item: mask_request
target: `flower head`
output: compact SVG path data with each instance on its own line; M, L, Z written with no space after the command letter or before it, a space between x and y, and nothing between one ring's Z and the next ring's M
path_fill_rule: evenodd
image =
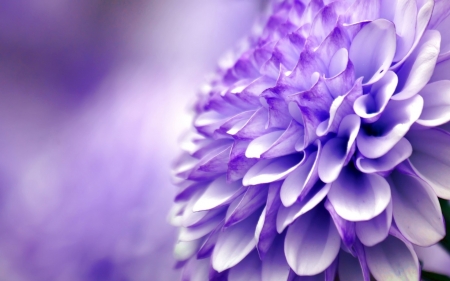
M336 275L342 280L370 280L371 276L378 280L420 280L420 267L413 245L428 246L436 243L446 235L438 197L450 199L450 76L450 47L448 29L450 2L435 0L310 0L285 0L272 2L272 10L264 26L248 39L247 43L228 64L223 64L196 104L195 132L187 137L182 147L185 152L176 163L174 171L179 189L171 217L172 223L180 227L179 239L175 251L180 266L184 267L183 280L199 280L221 278L232 280L305 280L334 280Z

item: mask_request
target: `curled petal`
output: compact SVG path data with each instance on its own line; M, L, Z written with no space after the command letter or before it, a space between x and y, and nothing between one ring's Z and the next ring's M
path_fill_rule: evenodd
M336 181L331 184L331 188L328 194L328 198L339 216L350 221L363 221L371 219L379 215L384 210L385 210L391 198L390 188L388 182L381 176L374 174L364 174L358 171L353 167L347 166L341 173Z
M349 56L355 68L356 77L364 77L363 82L365 84L372 84L382 78L389 68L394 58L396 47L396 37L395 28L393 23L384 19L378 19L369 23L361 29L361 30L355 37L349 51Z
M340 238L332 220L324 208L315 208L299 218L290 226L287 232L285 240L284 249L288 263L297 275L315 275L325 270L334 260L339 252L340 244Z
M365 173L369 173L384 172L389 171L393 169L402 162L410 157L413 151L413 149L410 143L406 138L402 138L394 147L381 157L374 159L359 157L356 160L356 165L359 170Z
M301 165L294 170L284 181L281 187L280 193L280 197L282 202L284 206L288 207L295 203L303 190L309 185L311 186L315 183L314 178L312 174L314 171L313 166L316 161L317 152L306 156L306 161L303 161Z
M256 138L250 142L244 155L248 158L260 158L261 154L262 154L268 150L274 143L284 132L284 130L279 130L269 133Z
M392 71L388 71L381 79L372 86L370 93L359 97L356 99L353 105L353 109L357 115L364 119L365 122L375 122L379 117L386 107L397 86L398 82L398 78L396 74Z
M360 118L356 115L347 115L342 121L339 128L339 132L337 137L330 140L324 145L323 150L320 156L318 164L318 173L321 180L327 183L333 182L337 177L348 160L349 155L353 154L355 140L359 131L360 123Z
M423 106L423 98L420 96L415 96L407 100L399 101L391 101L386 108L379 120L372 124L363 126L357 138L357 145L360 152L367 158L377 158L382 156L385 154L395 146L409 130L411 126L420 116Z
M264 183L268 183L283 179L300 165L303 160L303 153L298 153L296 154L290 155L273 159L263 159L248 170L243 179L243 186L255 185Z
M267 254L262 261L262 281L273 281L288 280L289 272L290 272L290 268L286 260L284 249L283 244L284 246L284 237L280 235L274 242Z
M423 36L419 44L409 58L405 61L403 65L397 73L399 79L399 83L397 89L397 93L391 98L395 100L400 100L407 99L417 94L428 82L432 76L440 49L441 36L439 32L434 30L427 30Z

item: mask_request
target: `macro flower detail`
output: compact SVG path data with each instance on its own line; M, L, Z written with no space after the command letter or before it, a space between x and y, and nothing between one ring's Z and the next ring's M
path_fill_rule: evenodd
M183 267L182 280L334 280L338 276L340 280L420 280L420 264L413 246L430 246L440 241L445 235L444 221L438 198L450 199L450 37L448 29L450 22L450 1L434 0L287 0L272 2L268 17L235 53L222 62L214 77L203 89L195 108L194 130L182 142L183 153L174 166L174 181L179 188L170 217L171 223L180 228L175 254L179 267Z

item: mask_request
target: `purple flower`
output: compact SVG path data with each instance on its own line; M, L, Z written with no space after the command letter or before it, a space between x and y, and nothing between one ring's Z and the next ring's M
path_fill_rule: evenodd
M179 188L171 215L171 222L180 228L175 254L179 267L183 267L183 280L336 280L370 280L371 276L378 280L420 280L419 261L413 246L430 246L441 240L446 234L438 198L450 199L450 38L448 27L450 22L450 2L434 0L323 0L301 1L274 1L268 20L235 52L236 57L227 59L207 86L196 105L195 132L187 136L182 145L184 152L174 166L175 181Z

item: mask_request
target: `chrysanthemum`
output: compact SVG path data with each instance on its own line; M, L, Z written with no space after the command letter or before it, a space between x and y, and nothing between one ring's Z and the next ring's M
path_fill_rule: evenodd
M263 28L253 36L228 65L223 65L200 97L196 107L195 132L187 137L182 147L185 152L176 164L175 173L179 190L171 219L180 231L175 253L183 272L183 280L336 280L370 280L371 276L377 280L420 280L420 266L413 245L428 246L437 243L446 235L438 197L450 200L450 79L450 16L450 1L426 0L287 0L273 2L271 13Z

